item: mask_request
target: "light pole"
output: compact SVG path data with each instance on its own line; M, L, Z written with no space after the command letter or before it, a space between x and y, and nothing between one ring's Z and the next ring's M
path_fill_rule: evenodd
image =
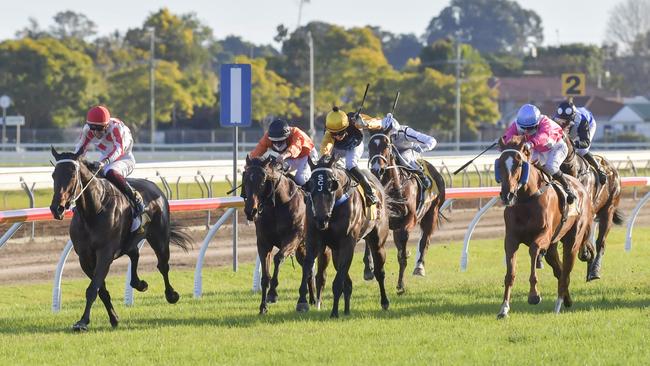
M150 147L151 151L155 150L154 144L155 138L155 132L156 128L155 123L155 53L154 55L155 49L154 50L155 40L155 27L149 27L148 29L150 33L150 63L149 67L150 71L150 143L151 143Z
M310 30L307 34L308 39L309 49L310 54L309 57L309 63L310 85L310 113L309 117L310 119L310 123L309 134L313 141L315 137L314 116L314 51L313 38Z
M455 114L455 150L460 150L460 118L461 96L461 61L462 63L461 44L460 17L461 8L454 6L452 9L454 18L458 29L456 32L456 58L455 62L456 68L456 91Z

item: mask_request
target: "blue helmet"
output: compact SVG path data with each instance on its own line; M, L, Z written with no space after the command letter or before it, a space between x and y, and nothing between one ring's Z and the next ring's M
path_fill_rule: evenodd
M531 104L524 104L519 110L517 114L516 121L517 126L521 129L530 129L535 127L538 125L541 118L541 113L539 109L535 106Z

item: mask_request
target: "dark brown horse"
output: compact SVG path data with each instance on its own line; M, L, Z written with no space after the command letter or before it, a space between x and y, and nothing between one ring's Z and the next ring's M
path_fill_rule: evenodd
M573 304L569 291L570 276L578 251L587 245L590 238L593 211L590 197L580 182L571 176L566 178L576 194L575 208L578 214L567 215L563 223L563 209L565 205L565 197L558 192L540 170L531 163L531 151L526 149L522 139L516 135L506 144L502 138L499 142L502 153L495 163L496 180L501 183L501 199L505 206L504 215L506 233L504 242L507 268L504 282L505 286L504 298L498 318L506 317L510 309L511 293L516 271L516 251L521 243L528 246L531 259L530 288L528 299L529 304L538 304L542 299L537 287L536 262L541 253L546 252L545 259L552 268L554 275L558 280L558 289L555 312L559 314L562 304L568 308ZM558 252L558 240L563 243L563 253L561 261Z
M168 303L176 303L179 299L179 295L170 284L168 276L169 268L169 246L170 242L186 250L191 246L191 238L176 225L170 222L169 206L166 198L154 183L140 179L130 179L129 183L140 192L146 204L146 214L152 219L142 232L131 232L132 218L131 205L125 196L107 180L98 177L89 169L87 161L78 155L71 153L58 153L52 147L52 154L56 160L53 176L54 192L50 208L54 217L62 221L66 209L74 203L76 206L69 230L71 240L83 271L91 280L86 292L86 307L80 320L72 326L74 331L86 331L90 322L90 310L98 295L106 307L111 325L117 328L118 318L112 305L110 295L105 285L105 280L113 260L125 254L130 258L132 265L131 286L139 291L146 291L149 285L138 277L137 270L139 255L137 245L141 240L146 238L158 258L158 268L163 277L165 285L165 295Z
M389 226L393 233L394 241L398 252L399 272L397 288L397 293L402 294L405 290L403 278L404 272L407 265L407 243L412 229L419 223L421 231L421 237L419 243L419 256L416 260L414 275L425 276L425 264L424 259L433 233L444 217L440 209L445 200L445 187L444 180L434 166L427 162L425 167L433 178L438 189L438 195L432 194L424 196L420 196L420 188L422 184L414 173L407 167L398 164L396 157L397 151L387 134L378 133L371 136L368 144L369 148L369 164L371 171L381 182L389 199L388 205L389 221Z
M363 194L358 190L356 183L346 171L335 166L335 160L325 154L315 166L310 160L312 175L306 186L308 196L307 213L307 254L303 267L303 274L296 311L308 311L309 307L306 300L307 282L311 275L315 256L326 246L332 249L334 265L337 271L333 284L333 305L331 317L338 317L339 298L343 294L345 303L344 314L350 314L350 299L352 292L352 283L349 272L357 242L363 238L370 250L374 263L374 275L379 285L382 309L388 309L389 304L384 285L385 243L389 229L384 204L384 193L380 182L371 174L364 172L375 190L379 201L376 206L376 215L368 212L374 208L367 208L364 202Z
M622 225L624 221L624 217L620 212L618 208L621 197L621 186L620 177L615 167L607 159L602 156L594 155L595 159L600 160L601 167L608 175L606 184L602 186L599 182L597 172L591 167L587 161L577 154L571 142L565 136L565 140L569 150L567 157L561 168L563 172L579 179L587 190L592 199L593 207L595 216L598 223L598 234L596 242L596 254L588 264L587 282L599 278L602 264L602 259L605 252L605 240L613 224Z
M302 266L306 254L305 245L305 210L304 193L300 187L283 173L280 165L271 158L263 159L247 157L245 170L242 179L245 196L245 206L244 211L248 219L255 222L258 254L261 262L262 274L261 282L262 288L262 297L260 307L260 314L264 314L268 311L267 304L277 302L277 291L279 267L287 257L295 254L297 260ZM318 268L316 279L316 298L314 298L314 280L311 276L308 282L309 288L310 304L316 304L320 310L322 292L326 278L326 269L332 253L328 250L319 253ZM273 276L270 275L271 254L274 247L280 249L273 258L274 266Z

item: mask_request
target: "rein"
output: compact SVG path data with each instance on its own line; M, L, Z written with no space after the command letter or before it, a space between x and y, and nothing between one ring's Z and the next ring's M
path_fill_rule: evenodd
M279 183L279 179L277 184L274 180L270 180L272 185L271 191L268 195L264 196L258 205L258 211L260 214L263 210L263 203L270 199L274 207L277 207L276 200L276 196L277 190ZM268 175L263 167L259 166L251 166L247 169L256 168L261 170L264 175L264 182L270 181L267 178ZM299 190L298 186L294 184L294 189L288 198L287 202L285 204L291 201ZM239 186L243 186L244 182Z
M70 201L76 204L76 200L81 197L84 191L89 187L91 183L96 177L100 170L98 170L93 174L91 178L85 186L82 185L80 177L80 165L77 160L69 159L60 159L62 160L57 160L55 165L62 163L71 163L75 166L75 170L77 183L77 191L80 186L82 190Z
M514 149L503 149L497 163L501 159L504 153L509 152L515 153L519 155L522 161L522 174L518 182L517 188L515 190L515 195L518 202L524 203L529 201L542 195L547 191L550 186L550 182L546 181L544 185L535 192L530 195L524 200L519 200L518 194L523 187L528 183L530 164L527 160L525 156L521 151ZM495 172L497 184L501 181L495 161Z

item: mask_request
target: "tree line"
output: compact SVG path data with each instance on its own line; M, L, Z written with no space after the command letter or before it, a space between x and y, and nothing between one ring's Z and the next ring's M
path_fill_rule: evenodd
M222 63L251 63L253 71L253 117L258 123L282 116L305 128L309 118L309 59L308 32L313 38L315 53L315 107L318 124L334 103L345 109L356 108L366 83L373 85L365 105L368 113L380 115L389 110L395 91L401 90L398 118L415 127L428 131L453 130L456 77L456 41L461 40L461 73L463 140L474 139L481 124L492 124L498 120L497 93L487 83L492 77L517 76L532 73L557 76L560 72L583 71L594 82L599 81L603 87L629 94L648 94L650 34L650 12L647 21L625 22L615 21L629 16L650 0L625 0L614 9L608 29L608 45L602 46L581 44L541 47L543 28L539 15L511 0L452 0L449 5L433 17L423 35L396 34L374 26L351 28L320 22L312 22L291 31L282 25L278 25L275 40L281 46L255 45L236 36L216 39L211 29L200 21L196 13L175 14L164 8L151 13L140 26L121 32L98 36L96 24L82 13L66 11L55 14L52 25L43 29L34 19L12 39L0 42L0 91L11 95L14 103L10 112L25 116L29 128L67 127L80 124L89 105L101 103L108 105L112 111L137 129L145 126L149 118L149 80L150 34L155 31L156 120L164 124L209 128L218 127L218 70Z

